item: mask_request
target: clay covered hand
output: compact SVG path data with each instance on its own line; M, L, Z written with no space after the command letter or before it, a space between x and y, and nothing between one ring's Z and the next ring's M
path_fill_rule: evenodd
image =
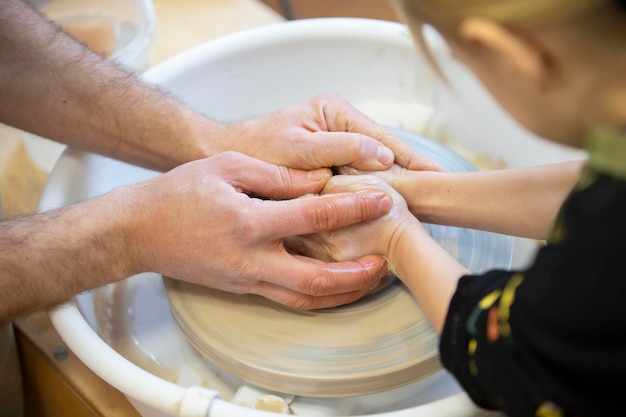
M405 201L399 193L383 180L373 175L336 175L329 180L321 194L328 196L337 193L354 193L358 195L376 190L385 192L392 196L393 202L392 208L384 215L378 218L338 229L305 236L292 237L288 241L288 245L291 250L309 256L328 261L353 261L367 254L378 254L388 259L390 270L394 271L394 262L396 258L397 244L402 234L409 230L414 231L416 227L424 230L420 223L410 212Z
M372 175L387 183L394 192L399 195L408 202L415 195L415 190L410 188L411 183L414 179L416 175L428 175L428 172L424 172L418 173L417 170L406 168L394 162L389 168L383 170L369 171L363 170L353 166L344 166L336 168L338 173L344 175ZM429 171L442 171L442 169L438 168ZM412 195L410 191L414 192Z

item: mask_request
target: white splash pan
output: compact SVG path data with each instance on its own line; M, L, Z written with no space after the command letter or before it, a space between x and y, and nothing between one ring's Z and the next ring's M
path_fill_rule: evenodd
M380 123L425 134L444 143L504 161L509 166L521 166L570 159L581 155L567 149L547 144L524 132L508 119L464 69L450 59L442 45L433 38L434 47L446 73L451 76L456 94L451 94L434 75L414 47L407 28L397 23L362 19L314 19L282 23L249 30L214 40L185 52L146 72L145 79L171 91L193 107L218 120L235 121L274 111L327 91L337 92ZM143 416L219 417L224 416L259 417L277 415L243 407L222 399L221 393L198 385L184 386L162 379L127 359L105 342L93 319L85 316L80 306L93 305L93 292L84 294L50 313L54 326L72 351L94 372L125 395ZM54 168L41 200L40 211L57 207L102 193L115 186L150 177L156 173L97 156L69 149L62 156ZM382 417L471 417L485 415L456 387L452 387L451 394L437 400L406 409L376 414ZM525 263L532 254L522 241L517 263ZM444 379L454 385L450 376L444 374Z

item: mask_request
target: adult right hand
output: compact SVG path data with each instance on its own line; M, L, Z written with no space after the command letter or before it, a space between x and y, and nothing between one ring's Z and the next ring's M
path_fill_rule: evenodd
M307 172L281 167L232 152L228 152L211 158L191 162L153 179L111 191L111 197L126 201L124 210L131 225L134 241L132 258L138 261L134 267L137 271L153 271L171 277L231 292L257 294L295 308L304 309L325 308L352 302L366 294L387 272L386 263L381 256L366 256L354 261L329 263L288 253L283 244L283 238L331 230L381 216L391 208L392 200L382 191L351 192L296 198L308 193L319 193L332 175L327 168ZM271 198L266 200L256 196Z

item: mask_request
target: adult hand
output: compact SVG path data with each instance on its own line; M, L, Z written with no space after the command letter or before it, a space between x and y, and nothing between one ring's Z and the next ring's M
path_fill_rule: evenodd
M367 170L385 169L395 162L410 169L437 169L432 164L335 94L324 94L297 105L250 121L227 126L209 119L158 88L145 84L112 61L104 59L77 42L20 0L6 0L0 3L0 50L3 54L3 74L11 74L0 78L0 122L79 148L149 168L165 171L183 163L228 151L235 151L276 164L301 169L350 165ZM37 111L22 111L33 108Z
M358 169L373 171L386 169L394 163L413 170L442 170L437 165L417 152L350 104L337 94L327 93L315 97L305 102L233 126L232 137L224 144L225 150L234 150L275 164L301 169L314 169L322 167L334 167L350 165Z
M346 262L330 263L291 254L284 248L283 241L285 237L331 230L380 216L391 208L391 200L385 192L340 193L302 198L293 198L309 193L319 193L332 175L329 169L320 169L307 172L280 167L229 151L211 158L191 162L153 179L112 191L120 201L127 200L135 240L133 257L139 261L137 271L154 271L170 277L237 293L254 293L299 309L324 308L352 302L366 294L387 273L385 260L378 256L367 256ZM268 197L273 200L263 200L254 196Z

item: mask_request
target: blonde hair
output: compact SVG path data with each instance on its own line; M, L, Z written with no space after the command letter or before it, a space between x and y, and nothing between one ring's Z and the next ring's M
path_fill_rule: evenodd
M429 23L435 25L453 25L457 24L466 17L485 17L506 24L515 24L524 25L563 22L583 16L587 13L603 6L618 4L615 0L396 0L396 4L407 19L416 19L424 23Z
M517 27L526 27L568 22L581 21L598 11L613 10L617 8L619 0L393 0L396 11L405 21L409 27L417 44L433 68L442 79L446 81L441 69L437 64L431 52L425 39L423 29L424 25L432 26L439 32L444 32L449 36L456 36L456 28L467 17L481 17L490 19L500 23Z

